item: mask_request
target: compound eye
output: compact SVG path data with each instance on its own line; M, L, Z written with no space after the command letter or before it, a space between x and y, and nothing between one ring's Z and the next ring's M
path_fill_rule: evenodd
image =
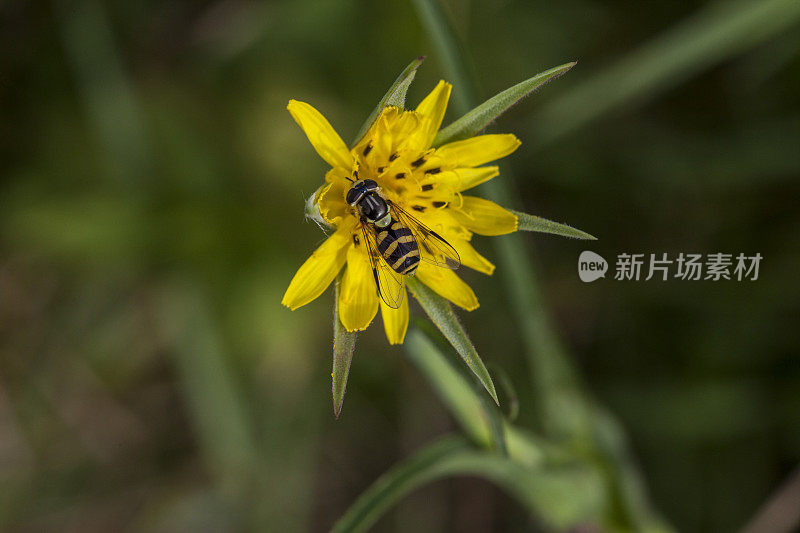
M363 183L365 190L369 191L374 190L378 188L378 183L373 180L369 179L365 179Z
M351 205L353 204L360 194L360 189L355 187L352 187L348 192L346 198L346 202Z

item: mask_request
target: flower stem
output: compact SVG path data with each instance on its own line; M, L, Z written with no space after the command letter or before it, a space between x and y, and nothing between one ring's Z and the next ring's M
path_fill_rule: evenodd
M588 430L583 398L576 372L550 322L536 274L536 268L531 259L525 239L522 235L512 234L495 240L507 291L523 337L538 401L543 428L546 433L561 436L585 434ZM440 55L446 74L454 83L454 107L463 115L478 104L476 86L463 60L464 53L439 3L434 0L413 0L420 19ZM482 185L488 197L505 207L519 207L514 199L520 197L512 192L513 177L508 169L503 168L503 179L492 180Z

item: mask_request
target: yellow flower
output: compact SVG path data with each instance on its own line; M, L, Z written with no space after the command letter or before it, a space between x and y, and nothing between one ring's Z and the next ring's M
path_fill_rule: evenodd
M365 244L361 243L358 214L344 199L352 183L348 180L356 170L359 178L375 180L387 198L416 217L447 240L460 255L462 264L485 274L492 274L495 267L469 244L473 234L500 235L517 231L517 216L492 202L463 192L498 175L498 166L481 166L510 154L521 144L513 134L487 134L431 148L444 116L451 89L451 84L441 81L414 111L386 107L364 137L351 151L324 117L308 103L291 100L287 108L320 156L333 167L325 175L325 183L316 193L313 200L323 219L336 230L297 271L281 302L292 310L310 302L322 294L346 264L339 295L339 319L348 331L364 330L372 321L380 306L386 335L391 344L403 343L409 320L408 298L395 310L379 299ZM471 288L452 271L422 262L414 276L438 294L467 311L478 308L478 300Z

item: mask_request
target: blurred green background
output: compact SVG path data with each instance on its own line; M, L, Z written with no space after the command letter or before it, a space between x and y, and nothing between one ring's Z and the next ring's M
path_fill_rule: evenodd
M410 3L343 0L260 2L240 0L0 2L0 446L0 529L11 531L325 531L379 474L454 424L400 348L387 346L379 320L358 340L342 416L333 420L330 393L332 294L292 313L279 304L292 274L324 236L302 216L303 199L315 191L326 169L284 108L290 97L313 103L349 141L387 87L412 57L429 55L408 95L414 106L443 75L442 63ZM528 234L557 331L576 359L586 385L626 426L655 505L679 531L732 531L745 524L800 460L800 282L796 276L800 260L800 15L797 1L639 2L633 0L495 1L445 3L485 97L547 68L578 59L577 67L501 117L494 130L517 133L524 144L509 160L525 211L577 226L600 238L590 245L546 235ZM378 531L519 531L537 527L515 502L485 480L457 479L437 483L414 494L377 524ZM756 282L579 282L576 257L586 248L613 260L620 253L762 253L761 275ZM521 394L523 424L534 420L525 364L498 273L490 278L464 271L483 305L461 316L485 362L507 369ZM490 239L476 237L477 246L490 258L497 258Z

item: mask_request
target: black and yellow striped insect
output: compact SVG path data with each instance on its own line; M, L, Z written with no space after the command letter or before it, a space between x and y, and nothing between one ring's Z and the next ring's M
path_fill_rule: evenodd
M379 296L389 307L398 308L402 303L404 295L404 276L413 275L422 261L448 269L458 269L461 264L459 254L447 241L396 204L383 196L377 183L370 179L359 180L357 175L346 197L347 203L356 209L360 222L362 236L371 265Z

